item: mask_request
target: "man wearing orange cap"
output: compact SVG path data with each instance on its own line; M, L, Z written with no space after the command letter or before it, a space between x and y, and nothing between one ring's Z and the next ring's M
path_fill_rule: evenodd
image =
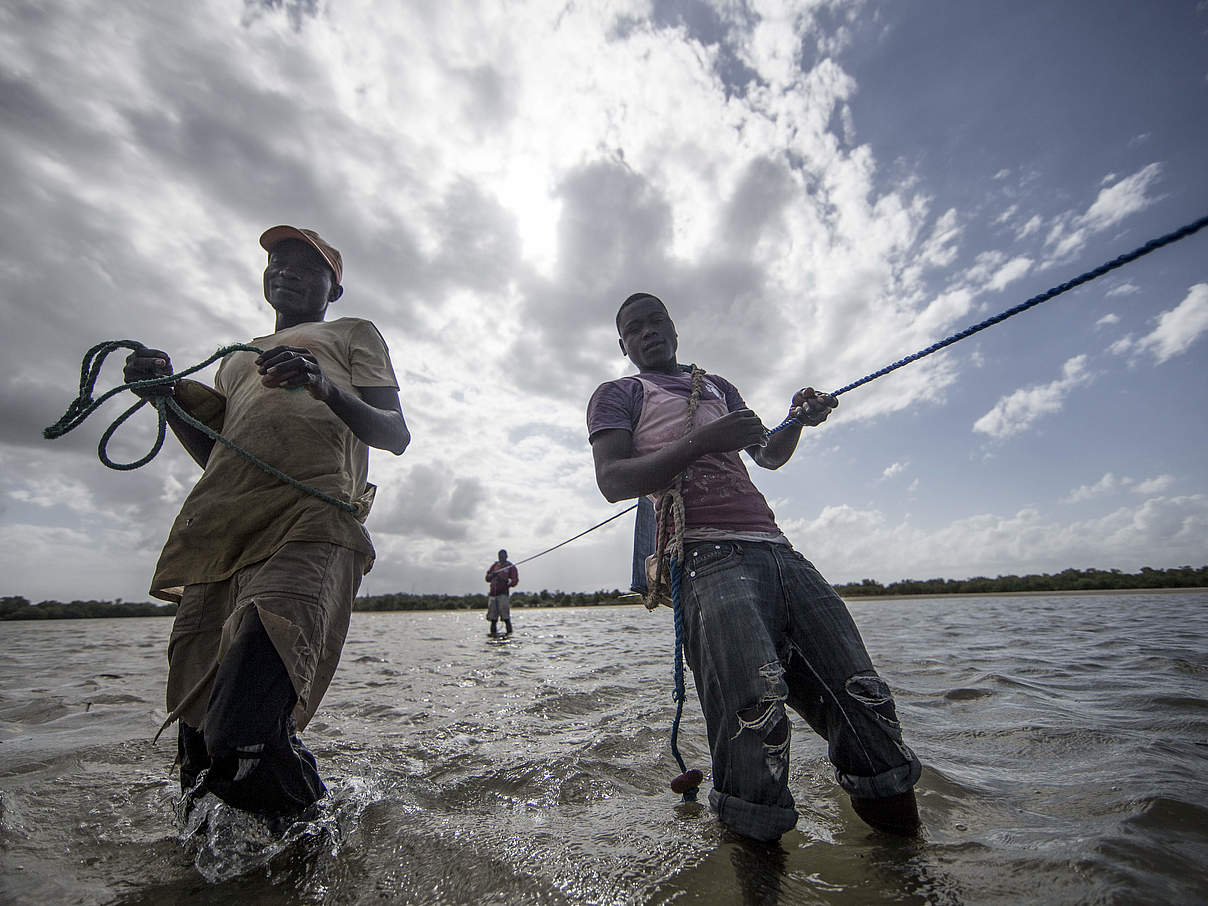
M168 419L176 437L204 470L174 522L156 568L151 594L179 604L168 647L167 722L179 719L178 750L186 809L208 791L237 808L271 816L294 815L326 793L313 757L296 736L316 711L338 663L357 589L375 554L363 524L376 490L367 480L369 446L402 454L410 440L386 343L371 321L348 317L326 321L327 308L342 296L342 256L315 231L277 225L260 236L269 257L263 278L264 297L275 313L274 333L250 341L265 352L238 351L223 359L212 388L186 379L147 392L167 392L234 444L314 489L351 504L355 514L290 486L171 414ZM142 349L127 358L127 381L173 373L163 351Z

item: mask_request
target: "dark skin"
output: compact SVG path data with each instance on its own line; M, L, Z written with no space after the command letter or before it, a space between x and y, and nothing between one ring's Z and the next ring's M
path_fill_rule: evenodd
M314 399L325 404L364 444L401 455L411 441L396 389L388 387L354 387L355 394L343 389L329 379L314 356L304 347L276 346L255 359L264 387L286 389L305 388ZM276 313L275 331L305 323L324 321L328 306L344 292L324 258L308 243L289 238L271 248L263 279L264 297ZM161 350L141 349L128 356L123 374L127 382L173 374L169 357ZM168 423L181 443L196 462L204 468L215 442L168 410ZM142 397L176 393L175 383L139 392Z
M611 503L661 491L671 485L677 475L702 455L745 450L758 466L776 470L790 459L798 444L802 427L822 424L839 402L832 396L807 387L795 392L788 414L797 421L769 439L766 428L751 409L741 409L697 427L680 439L646 456L633 456L632 433L622 429L604 430L591 441L598 487ZM625 306L617 317L620 351L636 365L641 373L678 373L677 353L678 339L671 317L660 301L645 296Z

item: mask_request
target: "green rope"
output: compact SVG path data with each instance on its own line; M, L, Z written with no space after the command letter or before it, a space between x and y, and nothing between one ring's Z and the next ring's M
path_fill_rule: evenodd
M109 468L123 471L137 469L150 462L161 450L165 440L168 412L172 412L184 422L214 441L224 445L270 475L302 492L316 497L346 512L359 516L360 508L349 502L331 496L291 477L242 448L188 413L172 396L164 394L142 399L119 416L103 433L98 446L98 458ZM125 390L137 390L172 384L181 378L201 370L223 357L237 351L247 351L261 354L264 350L248 344L234 344L221 347L204 361L172 375L125 383L111 389L94 399L92 393L106 357L118 349L141 350L146 346L134 340L112 340L95 345L85 354L81 367L79 394L56 423L43 430L43 437L49 440L57 439L77 427L110 398ZM107 455L107 445L118 428L148 402L156 408L158 415L157 437L150 451L138 460L126 463L116 463Z

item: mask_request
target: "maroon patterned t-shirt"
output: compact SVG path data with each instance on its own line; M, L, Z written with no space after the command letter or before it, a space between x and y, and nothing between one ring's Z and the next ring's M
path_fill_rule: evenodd
M607 382L599 386L589 401L587 412L589 439L608 429L624 429L633 435L633 456L646 455L682 437L691 387L691 373L671 374L652 372ZM686 533L688 537L725 533L748 533L780 535L774 516L761 492L752 483L738 452L704 455L685 468L682 488L685 505ZM734 385L715 375L705 375L697 417L698 426L746 405ZM657 506L661 493L651 496Z

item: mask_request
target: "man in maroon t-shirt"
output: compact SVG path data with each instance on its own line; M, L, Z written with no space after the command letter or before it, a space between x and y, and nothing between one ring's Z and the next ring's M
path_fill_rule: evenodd
M875 671L855 625L835 590L782 534L765 499L751 481L739 454L743 451L761 468L777 469L795 452L802 427L820 425L838 401L807 387L795 393L789 411L793 424L771 436L731 383L713 374L703 374L693 430L684 433L693 375L677 363L678 337L667 309L657 297L641 292L625 300L617 314L620 349L638 368L638 375L602 383L589 401L587 419L598 487L610 502L645 495L661 498L681 474L685 524L681 592L685 650L705 716L712 758L710 803L723 823L742 835L773 841L796 824L798 816L787 784L790 728L785 705L792 707L827 741L836 776L861 818L877 829L901 835L917 834L919 821L913 787L922 772L918 759L903 741L890 688Z
M510 635L513 629L510 617L509 589L518 585L518 572L516 566L507 560L507 550L501 549L498 553L498 560L488 568L485 579L489 584L487 618L491 624L489 635L494 638L497 634L497 621L502 618L506 627L505 635Z

